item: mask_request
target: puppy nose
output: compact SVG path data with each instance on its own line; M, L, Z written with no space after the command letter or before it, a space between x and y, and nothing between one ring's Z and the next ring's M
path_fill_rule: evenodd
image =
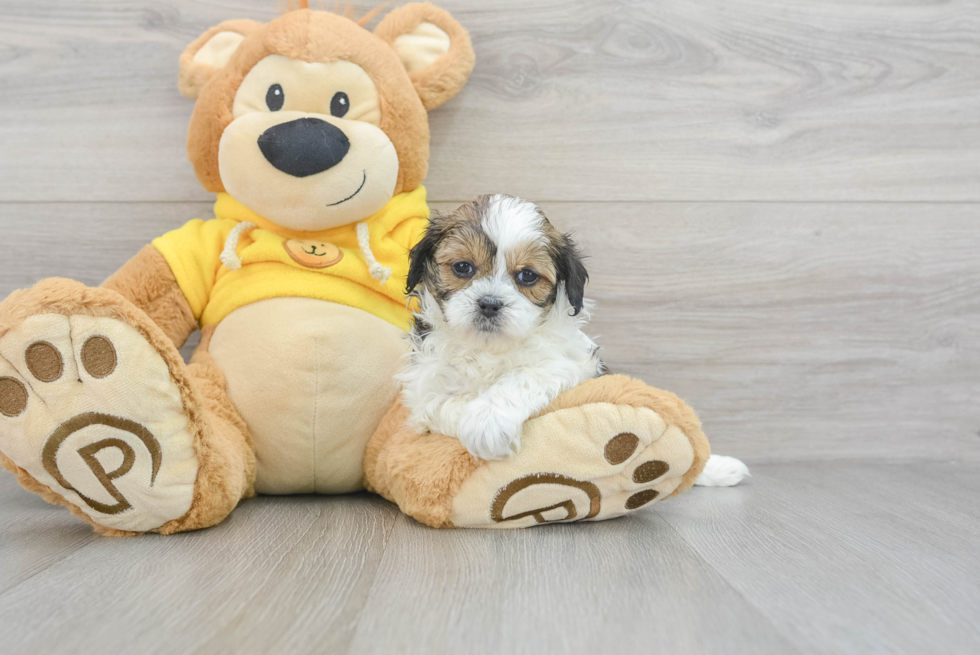
M277 169L292 176L304 177L325 171L339 163L346 155L350 148L350 142L342 130L324 120L306 117L272 126L258 137L258 145L265 158Z
M495 318L502 307L501 301L493 297L485 296L477 302L483 316L487 318Z

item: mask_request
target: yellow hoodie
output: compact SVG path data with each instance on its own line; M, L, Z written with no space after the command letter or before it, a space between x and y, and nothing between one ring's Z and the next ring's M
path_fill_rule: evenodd
M216 324L237 308L265 299L280 297L302 297L336 302L365 310L403 329L408 329L411 317L404 292L408 268L408 252L421 237L429 217L425 188L419 185L415 190L395 196L380 210L362 222L316 232L295 231L280 227L242 205L226 193L218 193L214 210L215 218L210 220L196 219L154 240L153 244L166 259L196 318L202 327Z

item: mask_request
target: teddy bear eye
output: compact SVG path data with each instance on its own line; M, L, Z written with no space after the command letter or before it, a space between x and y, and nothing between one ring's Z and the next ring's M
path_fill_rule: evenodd
M338 118L343 117L349 111L350 105L349 99L346 93L342 92L337 92L332 98L330 106L331 115Z
M284 100L284 93L281 85L277 83L269 87L266 97L266 104L270 111L278 111L283 108Z

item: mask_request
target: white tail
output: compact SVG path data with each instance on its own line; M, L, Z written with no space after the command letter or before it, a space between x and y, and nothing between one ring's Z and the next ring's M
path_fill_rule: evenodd
M698 486L721 486L728 487L737 485L745 476L750 475L748 467L740 460L732 457L720 455L711 455L702 472L694 483Z

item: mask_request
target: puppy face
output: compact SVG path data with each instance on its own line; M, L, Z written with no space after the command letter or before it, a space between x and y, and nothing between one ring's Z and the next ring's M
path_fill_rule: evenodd
M481 197L444 216L433 216L424 238L412 249L407 291L413 294L418 286L429 292L438 305L446 322L455 329L488 337L520 338L530 333L552 309L562 292L566 295L574 315L582 308L584 289L588 276L577 248L568 236L558 232L534 204L514 197L498 194Z

